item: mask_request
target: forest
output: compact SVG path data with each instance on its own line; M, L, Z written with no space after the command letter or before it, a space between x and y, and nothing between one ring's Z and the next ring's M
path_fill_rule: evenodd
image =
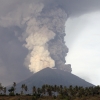
M29 93L28 86L26 84L22 84L20 88L21 88L21 89L20 93L17 93L16 90L16 84L17 86L16 82L13 82L13 85L8 89L5 87L0 83L0 100L100 100L100 87L99 85L97 86L84 87L80 86L73 86L71 85L68 87L60 85L61 86L53 85L47 85L49 84L42 85L42 87L41 88L33 86L31 90L33 92Z

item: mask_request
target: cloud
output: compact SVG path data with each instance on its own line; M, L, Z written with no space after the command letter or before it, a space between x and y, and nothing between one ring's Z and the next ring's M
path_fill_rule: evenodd
M70 47L70 49L67 58L66 56L67 63L71 63L73 71L73 73L87 80L88 77L88 81L94 83L92 84L98 85L100 82L99 78L100 76L99 69L100 71L100 60L99 62L100 56L100 34L99 36L100 32L100 27L99 29L100 19L99 21L100 12L93 12L95 13L86 14L81 16L77 18L73 18L73 20L71 20L70 18L69 23L76 23L76 19L77 20L79 24L76 25L76 30L71 30L71 32L68 27L66 28L68 34L69 32L70 31L70 35L71 34L75 33L77 35L78 33L78 36L75 37L75 41L72 40L74 39L70 37L69 38L67 37L66 36L66 41L68 41L67 43ZM70 43L67 39L67 38L71 41L73 41L72 44L70 44ZM81 27L82 28L80 32L78 29L78 27ZM70 28L71 28L70 24L69 27ZM86 77L87 75L87 79Z

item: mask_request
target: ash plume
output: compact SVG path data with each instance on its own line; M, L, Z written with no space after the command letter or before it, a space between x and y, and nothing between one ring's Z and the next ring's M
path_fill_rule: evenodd
M67 19L67 14L64 9L60 8L58 4L54 5L52 5L52 10L51 7L50 7L46 5L51 3L54 1L49 2L49 1L46 2L37 2L34 4L30 6L30 8L32 11L30 15L26 18L23 19L23 25L26 25L26 28L24 34L23 32L23 37L26 42L24 45L29 51L29 52L26 58L25 57L25 62L24 64L29 67L30 71L33 72L37 72L47 67L54 68L52 67L60 68L62 65L62 67L66 67L68 69L67 67L69 66L65 65L65 57L68 52L68 48L66 46L64 41L65 31L65 23ZM71 68L70 66L68 71L71 72Z
M25 0L25 3L21 2L24 0L20 1L18 0L19 5L20 3L20 6L15 6L16 9L13 10L6 14L6 16L1 16L0 23L1 26L2 24L2 27L8 27L17 26L23 31L22 36L18 36L18 39L21 41L26 42L22 45L27 49L28 49L28 53L25 59L24 65L28 67L31 72L37 72L47 67L53 68L54 67L58 68L62 67L60 66L65 67L65 57L68 52L68 48L66 46L64 41L65 31L65 23L67 19L68 16L64 9L61 8L63 7L59 7L59 4L52 0L51 1L47 0L36 0L38 1L32 0L34 1L28 0L30 1ZM12 7L12 4L17 3L10 0L9 3L10 6L10 2ZM69 68L70 70L68 71L71 71L71 68ZM69 66L66 66L67 70L68 69L67 67ZM17 32L14 33L17 34Z
M48 11L46 8L44 10L44 5L42 4L38 5L38 3L36 7L37 7L41 8L37 14L37 12L33 12L34 16L30 16L26 21L25 19L26 25L27 25L25 33L23 33L24 36L26 32L26 39L25 37L26 44L23 45L29 50L29 53L26 58L25 64L29 67L30 71L35 72L37 72L42 69L48 67L52 68L55 67L60 68L61 66L65 66L65 58L67 51L68 53L68 49L65 45L64 39L65 33L65 24L67 17L67 16L66 12L62 9L54 6L53 9L49 9L49 14ZM36 9L35 7L34 9ZM70 69L69 71L71 71Z
M53 67L57 68L71 72L71 64L65 65L66 62L65 57L67 56L68 50L67 46L66 46L64 41L65 33L65 21L66 23L68 17L73 17L82 15L82 14L94 11L100 10L100 5L99 7L100 1L100 0L54 0L7 0L5 3L5 0L1 0L0 3L0 27L7 28L7 29L11 28L16 27L21 30L19 35L18 31L13 30L15 34L21 42L24 48L25 47L28 51L28 53L25 59L25 60L24 64L29 68L31 72L37 72L42 69L48 67L53 68ZM3 8L3 12L2 10Z

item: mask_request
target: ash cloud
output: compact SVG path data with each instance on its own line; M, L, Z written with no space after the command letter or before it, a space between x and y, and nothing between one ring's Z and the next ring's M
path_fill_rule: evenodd
M99 4L100 4L100 0L72 0L6 0L1 0L0 3L0 45L0 58L3 63L2 64L0 63L1 70L5 65L5 69L2 69L8 72L4 75L8 75L10 73L15 74L15 78L18 79L18 77L16 77L18 74L23 78L29 74L30 75L28 70L24 67L24 65L28 67L29 68L31 72L36 72L46 67L51 67L51 68L55 67L61 69L61 65L63 68L67 68L67 71L71 72L71 66L69 65L65 66L65 57L68 53L68 49L64 42L65 30L65 21L66 23L68 17L76 17L82 15L82 14L91 12L96 11L100 9ZM20 74L23 72L23 75Z

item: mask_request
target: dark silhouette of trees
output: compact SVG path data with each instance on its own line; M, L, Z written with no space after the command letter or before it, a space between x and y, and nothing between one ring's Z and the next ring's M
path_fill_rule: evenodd
M37 93L36 88L37 87L33 86L33 95L36 95Z
M0 82L0 94L2 94L3 88L2 84Z
M13 82L14 93L15 95L15 93L16 87L15 89L16 85L16 82Z
M9 91L9 95L13 96L14 95L14 91L15 91L13 86L7 91Z
M27 85L23 84L21 86L22 91L21 89L21 95L24 95L24 91L26 95L28 90L28 89Z
M6 87L5 88L4 86L3 91L6 96Z
M88 97L88 96L90 97L91 96L95 97L93 96L100 96L100 86L83 87L81 86L73 86L71 85L68 87L60 85L61 86L53 85L55 86L46 84L44 85L40 88L41 87L36 88L34 85L32 88L32 95L34 99L34 100L36 99L45 97L54 98L58 100L58 99L60 100L64 99L65 100L74 100L76 98ZM9 95L14 96L15 94L16 86L16 82L13 82L13 87L12 85L10 89L8 89ZM21 95L28 95L27 93L28 89L28 88L26 84L22 84L21 87L22 92ZM2 86L1 82L0 85L0 91L1 95L6 95L7 88ZM18 94L17 96L19 96ZM25 94L24 93L25 91Z

